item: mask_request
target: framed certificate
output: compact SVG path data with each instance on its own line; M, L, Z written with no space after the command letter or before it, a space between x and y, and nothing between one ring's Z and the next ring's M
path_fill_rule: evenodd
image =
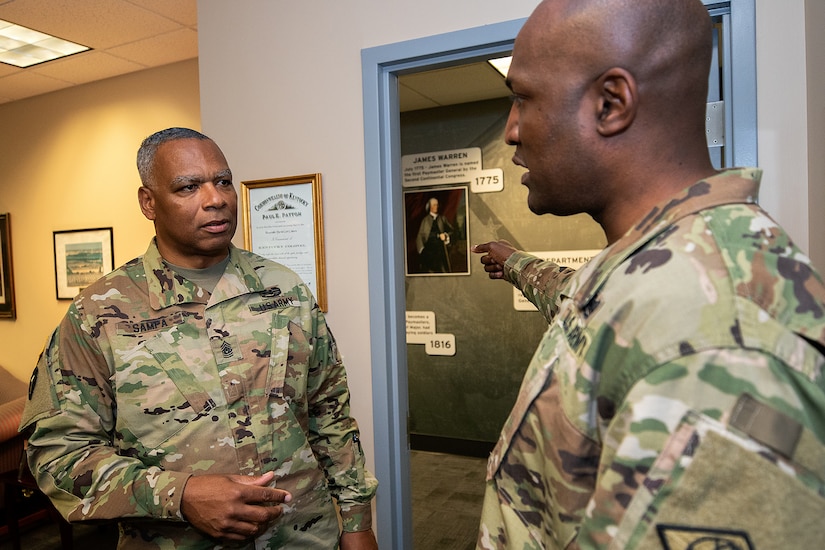
M244 246L252 252L287 266L298 274L314 295L322 311L327 311L326 283L321 186L321 173L306 175L241 182L244 238Z

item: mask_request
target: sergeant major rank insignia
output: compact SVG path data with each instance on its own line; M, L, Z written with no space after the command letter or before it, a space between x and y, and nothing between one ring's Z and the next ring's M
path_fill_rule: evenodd
M237 336L232 336L216 337L214 336L210 338L210 344L217 363L220 365L229 363L243 358L243 354L241 350Z

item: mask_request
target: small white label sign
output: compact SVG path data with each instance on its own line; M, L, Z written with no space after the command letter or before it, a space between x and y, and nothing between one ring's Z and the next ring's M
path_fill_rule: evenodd
M482 171L482 159L480 147L403 155L401 160L402 172L402 187L412 187L471 182L475 173Z
M435 313L431 311L406 311L406 340L408 344L425 344L425 353L432 355L450 356L455 355L455 338L454 334L446 333L436 333Z
M425 344L428 337L432 336L435 332L435 313L431 311L406 311L406 333L407 343L412 344Z
M454 334L443 333L430 335L425 343L425 353L429 355L451 356L455 355L455 338Z
M470 190L474 193L481 193L498 192L504 190L504 178L502 169L498 168L480 170L472 175Z

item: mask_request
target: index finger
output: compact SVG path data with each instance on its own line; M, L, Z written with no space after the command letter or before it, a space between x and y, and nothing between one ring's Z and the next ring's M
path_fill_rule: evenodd
M490 247L491 243L487 242L488 243L476 244L472 245L471 250L472 252L476 253L480 253L482 254L490 251Z
M246 503L277 504L287 503L292 500L292 495L288 491L270 487L250 487L250 490L247 494Z
M283 489L269 488L265 499L264 498L264 502L268 502L278 504L287 503L291 501L292 497L291 493Z

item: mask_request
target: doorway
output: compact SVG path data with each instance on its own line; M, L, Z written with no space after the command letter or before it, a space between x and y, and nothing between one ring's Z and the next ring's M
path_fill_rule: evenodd
M390 548L412 549L410 453L412 425L408 377L411 365L407 351L407 241L402 159L401 116L399 105L399 79L407 75L465 65L508 53L523 19L362 51L364 94L365 147L369 249L368 268L371 292L370 311L372 346L374 425L376 438L375 472L380 482L378 501L378 530L380 540ZM734 0L730 2L705 2L719 23L720 48L718 81L724 120L724 142L719 154L722 165L752 165L756 164L754 7L753 0ZM447 330L459 330L460 323L451 321L449 312L438 314L434 324L438 332L442 330L438 319L447 319ZM481 233L474 235L471 225L468 238L473 242L506 237L504 233L492 233L488 239ZM518 243L526 249L543 250L532 243ZM501 225L500 230L509 230L513 227L509 222ZM495 281L483 280L490 285L497 285ZM435 280L449 277L424 277ZM469 274L459 276L472 277L472 266ZM742 85L734 90L732 84Z

